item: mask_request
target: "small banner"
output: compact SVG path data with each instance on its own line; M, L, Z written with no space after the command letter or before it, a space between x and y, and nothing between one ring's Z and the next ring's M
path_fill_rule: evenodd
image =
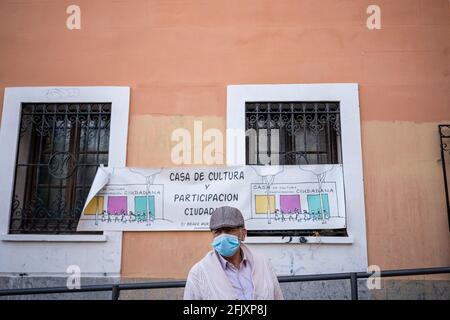
M221 206L232 206L242 210L247 230L337 229L346 227L346 217L342 165L330 165L245 166L225 167L155 168L121 168L99 167L78 224L77 231L110 231L114 230L133 231L148 231L177 230L182 231L209 230L209 217L215 209Z

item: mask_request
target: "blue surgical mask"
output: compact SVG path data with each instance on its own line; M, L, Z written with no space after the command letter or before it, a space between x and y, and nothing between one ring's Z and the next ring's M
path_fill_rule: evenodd
M239 239L237 236L229 234L223 234L214 238L213 242L212 243L213 248L222 256L227 257L233 256L237 251L239 249L240 243Z

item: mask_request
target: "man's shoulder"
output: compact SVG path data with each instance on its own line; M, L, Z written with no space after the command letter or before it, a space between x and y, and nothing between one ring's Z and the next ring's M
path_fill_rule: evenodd
M197 275L202 272L203 272L204 268L203 268L204 266L214 253L213 251L209 251L204 257L193 265L190 270L189 274L192 275Z
M243 244L242 243L242 248L244 252L244 255L252 262L258 265L261 264L265 264L267 263L267 259L261 254L250 249L247 245Z

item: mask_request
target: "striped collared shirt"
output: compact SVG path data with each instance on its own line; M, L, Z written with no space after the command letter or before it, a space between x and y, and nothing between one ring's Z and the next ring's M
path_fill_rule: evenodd
M240 249L241 250L242 260L238 270L233 264L229 262L216 252L216 254L225 273L240 300L253 300L253 291L252 272L250 263L248 259L244 256L244 252Z

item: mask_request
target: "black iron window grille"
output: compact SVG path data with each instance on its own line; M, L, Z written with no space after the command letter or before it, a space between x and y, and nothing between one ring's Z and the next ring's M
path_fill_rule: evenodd
M83 206L99 165L108 165L108 157L111 113L111 103L54 103L50 104L36 103L22 103L19 138L16 160L15 175L10 224L10 234L71 234L76 233L76 228Z
M447 214L448 215L449 229L450 231L450 204L449 185L448 183L450 178L449 175L449 169L447 165L450 161L450 124L446 125L439 125L440 146L441 158L442 167L444 180L444 188L446 200Z
M341 136L340 109L339 102L247 102L245 107L246 133L246 164L253 165L273 164L288 165L317 164L337 164L342 163L341 146ZM275 231L271 230L249 231L249 235L256 236L315 236L319 235L336 236L347 236L346 229L336 229L334 230L297 230Z
M311 164L336 164L341 162L340 117L338 102L248 102L246 106L246 163L254 165L265 164L262 155L267 155L270 159L274 159L273 155L278 155L279 164L284 165ZM274 146L274 139L278 139Z

